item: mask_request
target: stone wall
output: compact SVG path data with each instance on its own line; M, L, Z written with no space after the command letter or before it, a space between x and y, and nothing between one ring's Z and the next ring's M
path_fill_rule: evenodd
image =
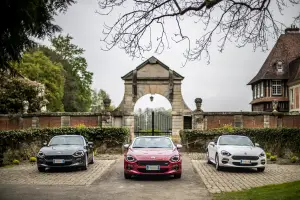
M27 128L65 127L69 126L74 127L83 124L88 127L94 127L98 126L107 127L116 127L125 126L131 128L131 134L133 134L133 116L129 114L128 115L115 112L110 113L50 113L30 114L26 114L17 117L13 117L6 115L0 115L0 130L26 129ZM287 113L270 113L248 112L195 112L189 114L193 116L193 129L198 129L205 130L222 127L226 124L231 124L232 126L244 128L272 128L289 127L300 128L300 114L294 115ZM183 129L183 115L173 115L173 124L176 124L176 130L180 130Z

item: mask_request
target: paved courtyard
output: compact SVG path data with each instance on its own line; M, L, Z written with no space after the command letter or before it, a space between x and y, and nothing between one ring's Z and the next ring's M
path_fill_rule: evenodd
M268 164L265 171L261 173L256 172L256 170L248 169L226 169L222 171L217 171L214 165L207 164L205 158L204 154L191 154L190 156L192 160L193 167L194 167L209 191L211 193L215 193L235 191L256 187L273 184L278 184L286 182L290 182L300 180L300 165L286 165Z
M19 166L15 166L11 168L0 168L0 184L20 184L43 185L90 185L104 173L111 165L115 163L115 160L95 160L94 164L89 165L88 170L82 170L78 169L70 170L54 170L48 171L44 173L40 173L37 169L36 164L23 164Z

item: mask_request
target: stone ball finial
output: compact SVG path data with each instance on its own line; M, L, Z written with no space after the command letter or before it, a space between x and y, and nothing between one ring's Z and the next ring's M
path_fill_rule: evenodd
M203 112L202 108L201 110L202 103L202 99L200 98L196 98L195 101L196 107L196 111Z
M111 103L111 99L107 98L106 97L103 101L105 109L108 109Z

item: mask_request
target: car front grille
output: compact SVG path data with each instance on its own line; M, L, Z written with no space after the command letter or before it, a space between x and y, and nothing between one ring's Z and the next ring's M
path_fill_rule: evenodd
M234 165L239 166L256 166L257 164L257 163L243 164L242 164L239 162L232 162Z
M257 156L232 156L232 159L237 160L257 160L260 158Z
M169 166L167 165L169 165L169 161L137 161L137 165L141 166L152 165Z
M73 156L71 155L48 155L44 157L46 158L44 159L49 160L57 159L72 160L73 158Z
M164 173L168 171L168 168L163 168L159 170L147 170L144 168L138 168L138 171L142 173Z

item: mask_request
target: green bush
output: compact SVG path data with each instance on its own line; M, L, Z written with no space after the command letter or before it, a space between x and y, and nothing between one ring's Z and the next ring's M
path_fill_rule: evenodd
M29 161L32 162L36 162L37 160L37 158L35 157L30 157Z
M266 155L266 156L268 160L271 156L271 153L267 152Z
M294 153L300 152L300 128L262 128L250 129L230 128L226 127L222 128L207 130L181 130L180 133L182 144L186 144L187 150L192 151L205 152L208 142L212 141L217 137L221 135L227 134L238 135L243 135L247 136L251 138L254 143L259 143L262 148L266 151L275 153L278 155L286 149L288 149Z
M11 158L19 158L19 153L17 152L22 152L24 144L37 144L37 146L42 147L42 145L45 141L49 141L53 136L60 135L71 135L69 134L81 135L85 137L90 141L94 142L94 146L95 148L99 147L104 144L106 144L106 148L121 148L123 143L128 139L129 133L129 128L103 128L97 127L87 128L83 127L79 128L68 127L66 128L56 128L34 129L24 129L18 130L0 131L0 139L2 146L1 146L3 154L4 159L3 163L8 164L12 162ZM30 157L24 157L25 155L22 156L23 159L27 159Z
M297 156L293 156L292 158L291 156L291 161L292 163L296 163L298 159L298 157Z
M14 161L13 159L13 164L18 165L19 165L20 161L15 159Z
M271 156L270 159L272 161L276 161L277 160L277 156L275 155L273 156Z

